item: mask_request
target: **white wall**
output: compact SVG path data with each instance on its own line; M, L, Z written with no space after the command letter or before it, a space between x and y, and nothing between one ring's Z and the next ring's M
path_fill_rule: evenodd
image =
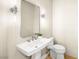
M6 2L5 4L6 0L4 3L4 0L0 0L0 58L7 57L7 17L6 6Z
M53 34L52 35L54 36L58 43L63 44L66 48L66 54L70 55L71 56L77 57L77 51L78 53L77 48L78 50L77 45L77 40L78 42L77 35L77 0L53 0L52 5L53 3L52 10L53 10L52 15L53 22L52 31Z
M42 36L50 37L52 33L51 26L52 28L52 0L40 0L40 5L42 9L43 7L43 12L45 12L45 18L44 19L40 18L40 32L44 35Z

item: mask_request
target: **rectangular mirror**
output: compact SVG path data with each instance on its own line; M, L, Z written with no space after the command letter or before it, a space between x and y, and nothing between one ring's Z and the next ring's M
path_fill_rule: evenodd
M22 0L21 3L21 27L19 28L21 28L20 32L20 36L23 38L30 36L31 36L35 33L39 33L40 29L40 7L29 2L25 0Z

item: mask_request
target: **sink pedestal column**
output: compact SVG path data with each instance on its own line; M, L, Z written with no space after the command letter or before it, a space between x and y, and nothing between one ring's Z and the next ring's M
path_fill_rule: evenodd
M42 59L41 55L41 51L38 52L34 54L33 54L31 59Z

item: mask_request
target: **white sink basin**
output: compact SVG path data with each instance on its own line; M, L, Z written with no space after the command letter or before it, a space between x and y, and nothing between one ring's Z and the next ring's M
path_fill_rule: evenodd
M29 42L28 41L21 43L17 45L17 49L25 55L28 56L30 56L40 51L48 45L48 43L49 43L53 40L51 39L43 38L39 38L39 39Z

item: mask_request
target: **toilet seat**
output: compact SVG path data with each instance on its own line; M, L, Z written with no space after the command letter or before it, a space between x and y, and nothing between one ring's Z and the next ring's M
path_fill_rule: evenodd
M65 53L65 47L61 45L56 44L56 45L53 46L53 50L54 49L56 53Z

